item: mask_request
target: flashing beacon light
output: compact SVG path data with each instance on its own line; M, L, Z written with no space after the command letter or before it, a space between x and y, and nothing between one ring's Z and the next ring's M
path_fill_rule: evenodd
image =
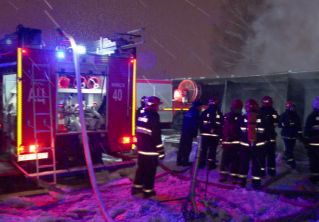
M182 96L182 94L181 90L177 89L174 91L174 100L178 101Z
M78 45L76 49L76 50L78 54L85 54L86 52L86 47L79 45Z
M184 88L180 89L176 89L174 92L174 100L181 103L181 102L186 103L184 102L188 102L188 89Z
M61 51L58 51L57 53L57 57L63 59L61 58L65 58L65 53Z

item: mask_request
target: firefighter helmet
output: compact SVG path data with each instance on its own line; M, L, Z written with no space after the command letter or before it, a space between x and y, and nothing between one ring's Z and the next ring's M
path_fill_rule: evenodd
M210 99L209 100L208 106L209 105L218 105L218 99L214 97Z
M140 101L142 107L143 106L145 105L145 100L148 98L145 96L143 96Z
M272 106L273 104L273 100L270 96L266 96L262 99L261 103L262 101L262 106Z
M160 99L159 98L154 96L149 96L151 97L147 97L145 101L145 109L152 111L158 111L159 106L161 103Z
M319 110L319 96L318 96L316 97L315 97L313 101L312 106L314 109Z
M249 112L258 111L259 107L259 106L256 100L252 99L251 99L247 100L247 101L245 105L245 108L247 112Z
M288 110L290 109L290 106L295 106L296 104L292 101L288 101L285 105L285 109Z
M232 101L234 102L231 103L231 108L237 108L242 109L243 108L243 104L241 100L240 99L236 99Z

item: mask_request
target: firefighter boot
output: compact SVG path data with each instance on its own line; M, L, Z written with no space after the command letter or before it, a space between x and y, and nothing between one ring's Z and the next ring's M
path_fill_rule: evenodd
M241 187L241 188L245 188L246 186L246 178L239 178L238 183Z
M209 170L212 170L217 168L216 163L215 161L208 161L209 167L208 165Z
M268 170L268 175L270 175L272 177L276 176L276 168L268 168L267 172Z
M135 188L133 187L131 191L131 195L135 197L143 198L143 189L141 188Z
M222 171L219 175L219 182L226 182L228 178L228 171L226 175L226 173L222 173Z
M252 188L255 190L262 190L261 181L262 180L256 179L258 180L254 179L252 181Z
M149 192L148 192L144 190L144 199L146 199L150 198L154 196L156 196L156 192L153 190Z
M236 176L230 176L229 181L234 185L236 185L239 181L238 177Z
M261 168L261 177L266 177L266 172L265 168Z
M287 163L293 170L296 169L296 163L293 159L289 159L288 161L287 159Z

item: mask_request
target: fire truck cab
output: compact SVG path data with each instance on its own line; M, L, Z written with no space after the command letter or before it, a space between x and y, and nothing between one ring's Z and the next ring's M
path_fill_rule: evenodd
M123 43L123 37L119 44L114 36L114 40L104 38L76 49L69 47L65 38L56 50L49 50L43 49L41 38L41 30L25 28L19 25L16 32L0 40L0 58L1 90L2 98L0 102L1 109L0 116L1 125L2 153L10 153L18 164L26 168L33 166L32 172L51 167L56 169L85 164L81 135L81 128L86 127L92 159L93 163L100 163L103 152L107 153L127 152L132 150L135 140L135 90L136 72L135 45L143 42ZM75 75L76 65L75 67L73 50L79 50L85 48L87 52L82 54L78 52L81 80L82 103L85 116L85 126L80 125L79 112L77 96L78 92ZM133 31L136 38L142 38L142 29Z

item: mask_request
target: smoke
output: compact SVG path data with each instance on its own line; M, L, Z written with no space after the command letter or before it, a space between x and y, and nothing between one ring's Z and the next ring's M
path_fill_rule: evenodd
M276 72L297 71L318 70L319 66L319 12L319 1L315 0L299 1L301 0L265 0L262 12L261 11L252 25L255 35L248 39L246 46L243 51L246 56L246 58L236 71L236 75L266 74Z

